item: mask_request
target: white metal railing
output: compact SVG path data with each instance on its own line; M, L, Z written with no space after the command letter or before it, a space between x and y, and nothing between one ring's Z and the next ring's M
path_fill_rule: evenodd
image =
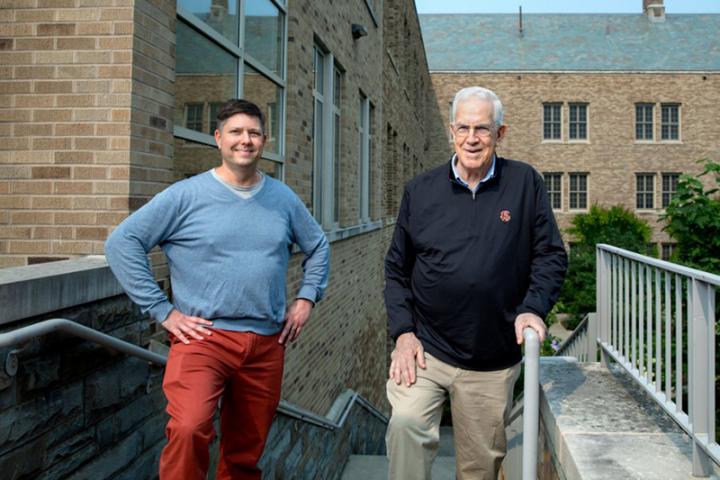
M720 276L634 253L608 245L597 244L597 341L606 360L608 355L622 365L665 411L691 436L693 443L693 476L709 476L712 470L711 460L720 465L720 446L715 439L715 299L720 286Z
M597 352L596 336L588 332L596 325L595 318L595 313L588 313L576 327L570 336L561 343L558 349L553 356L566 356L575 357L580 362L596 362Z
M537 480L538 443L539 433L539 338L537 332L531 328L524 328L523 333L525 346L524 371L523 416L523 442L522 465L522 480Z

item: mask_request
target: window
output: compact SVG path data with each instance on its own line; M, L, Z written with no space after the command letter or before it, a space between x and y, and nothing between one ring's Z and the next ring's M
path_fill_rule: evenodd
M661 246L661 259L666 261L670 260L675 251L676 244L674 243L662 243Z
M662 173L662 209L668 206L677 191L677 186L679 177L679 173Z
M636 119L636 140L653 140L653 104L646 104L640 103L635 105Z
M186 114L185 127L191 130L202 131L203 125L203 104L186 104L185 108Z
M571 103L569 106L569 140L587 140L587 104Z
M544 179L550 202L552 209L557 210L561 209L561 201L562 197L561 194L562 190L561 185L562 173L544 173Z
M333 55L316 44L313 49L314 87L313 92L314 103L313 120L314 165L313 174L313 212L317 220L326 230L330 230L340 222L340 169L341 147L341 107L343 72L335 63Z
M661 140L679 140L679 104L661 104Z
M561 103L547 103L543 105L543 138L546 140L561 140Z
M587 173L570 173L569 180L569 209L587 209L587 198L588 194L587 181Z
M284 117L286 80L285 63L287 40L286 29L287 3L272 0L201 2L190 0L177 0L175 108L174 130L175 142L175 178L182 178L208 169L206 163L176 160L193 158L193 151L202 146L216 147L213 135L217 125L217 110L226 100L232 98L245 98L257 104L267 117L266 127L271 133L263 151L261 163L264 172L282 178L282 165L284 161Z
M370 119L372 112L372 107L369 99L361 92L360 97L359 135L360 139L358 166L358 193L359 203L358 214L360 223L364 223L369 222L370 216L370 168L372 143L371 134Z
M650 209L654 208L654 174L636 174L636 209Z
M341 112L342 84L343 76L341 71L336 65L334 71L334 81L333 85L334 89L333 102L333 138L334 142L333 161L333 167L334 179L333 183L334 213L334 221L336 225L340 223L341 197L340 199L341 173Z
M222 103L211 103L209 106L209 127L208 132L210 135L214 135L214 133L217 128L217 117L219 109Z
M313 50L314 83L313 94L314 99L313 122L313 144L314 157L313 180L313 212L317 221L322 223L324 217L323 212L324 203L323 192L324 174L323 170L325 165L324 156L324 144L323 140L324 126L324 109L325 99L324 76L325 56L321 50L316 46Z
M267 105L267 132L268 143L275 143L277 140L276 136L278 127L277 124L278 121L277 116L277 106L276 102L272 102Z

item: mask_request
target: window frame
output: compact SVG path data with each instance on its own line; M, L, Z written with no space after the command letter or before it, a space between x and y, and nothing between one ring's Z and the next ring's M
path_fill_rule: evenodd
M589 174L586 172L570 172L568 176L568 209L571 211L587 211L589 203ZM576 179L576 184L580 179L584 180L584 189L579 189L577 183L575 189L573 189L573 179ZM581 197L584 201L584 206L573 206L573 199L575 199L578 204Z
M563 116L563 102L542 102L542 139L543 143L561 143L563 140L562 130ZM546 137L546 126L550 126L550 133L553 134L553 127L557 127L558 137ZM548 108L557 109L558 118L556 119L552 118L552 113L549 120L547 116Z
M339 176L339 166L341 159L341 144L335 144L342 141L341 131L336 131L335 124L337 118L342 122L342 105L336 105L337 99L342 103L342 84L344 73L342 66L337 63L334 56L317 38L313 46L313 72L314 78L318 78L315 74L315 67L319 55L323 68L321 79L322 83L322 93L317 88L317 83L314 79L313 93L313 157L314 172L321 172L313 177L313 214L318 222L327 231L337 230L339 226ZM340 98L336 99L336 76L339 72L340 82ZM319 99L324 108L319 117L316 111L316 106ZM317 144L317 132L321 133L320 145Z
M553 211L562 211L562 194L563 172L543 172L543 179L545 183L550 205ZM557 208L555 205L554 200L557 200ZM551 182L547 182L550 178ZM558 187L556 189L552 187Z
M358 220L361 224L370 222L370 165L372 153L372 148L371 115L373 110L370 98L360 91L359 118L359 143L358 174Z
M668 102L660 104L660 141L668 143L681 143L681 103L672 103ZM672 109L674 107L677 118L674 123L671 119L666 122L664 118L665 109ZM677 130L675 132L676 136L675 138L665 136L665 128L671 129L673 127ZM669 112L668 116L670 116Z
M204 115L205 105L201 102L196 102L192 103L185 103L184 123L184 127L191 130L201 133L200 132L204 131ZM197 113L199 112L199 119L196 118L192 120L193 124L198 126L198 128L194 128L190 126L191 121L190 117L191 115L191 111Z
M588 108L589 104L585 102L570 102L568 105L568 142L573 143L589 143L589 119ZM577 136L574 139L572 135L574 125L578 130L580 126L584 126L584 137ZM581 110L585 118L582 121L577 118L578 114ZM576 113L576 118L573 122L573 109L579 109Z
M677 247L677 242L661 242L661 247L659 253L660 259L669 262ZM668 254L666 256L666 250L668 250Z
M655 173L649 172L639 172L635 174L635 191L636 195L635 208L637 210L653 210L655 207ZM648 201L649 199L649 206L648 207Z
M648 102L637 102L634 104L635 110L634 114L635 116L635 129L634 138L636 143L651 143L655 141L655 104ZM638 114L639 108L650 109L649 121L648 119L647 110L644 111L642 120ZM650 139L644 136L647 131L648 124L650 128ZM638 138L639 127L641 127L643 132L643 138Z
M281 105L277 106L278 133L277 144L277 152L263 151L261 158L278 164L279 173L278 178L283 182L285 178L285 160L286 122L287 82L288 22L288 11L286 2L275 0L269 0L278 10L282 20L282 55L279 74L271 71L259 61L246 53L243 45L245 33L246 2L239 2L238 15L238 39L236 43L216 30L193 13L176 3L177 21L186 23L192 29L212 42L218 47L235 57L237 62L237 80L234 94L238 99L242 97L245 66L246 64L281 89ZM205 125L209 126L211 122L203 122L202 131L197 131L175 124L173 130L173 136L188 141L216 147L214 135L206 133ZM209 102L204 102L208 104L204 110L209 108Z
M662 172L661 177L661 208L666 208L672 200L673 196L677 193L677 186L681 173L677 172ZM673 188L666 189L666 179L668 180L667 184ZM674 180L674 186L673 183L673 178Z

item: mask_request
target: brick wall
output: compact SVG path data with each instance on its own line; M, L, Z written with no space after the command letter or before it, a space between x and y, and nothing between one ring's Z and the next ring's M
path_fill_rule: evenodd
M103 241L109 232L127 213L168 183L172 160L171 129L174 3L167 1L118 2L111 0L86 1L32 0L6 2L0 16L0 53L2 68L0 86L0 135L4 136L0 150L0 267L29 264L87 254L101 254Z
M446 128L437 107L437 102L428 70L422 38L415 9L414 2L403 0L386 0L385 5L385 27L388 32L383 59L384 96L386 100L383 111L383 155L385 159L383 167L384 185L384 218L393 223L401 198L404 184L418 174L448 160L451 151L443 141Z
M669 238L658 221L660 213L661 172L699 173L703 167L695 162L702 158L720 160L718 145L720 126L716 120L716 107L720 101L720 75L703 73L693 74L679 74L524 73L486 73L449 74L433 73L432 77L441 114L446 118L450 115L448 106L457 90L470 85L480 85L491 89L499 95L505 107L505 121L509 126L508 134L497 149L500 155L528 162L541 172L563 172L563 208L555 213L561 228L568 228L573 214L568 205L568 172L588 172L588 204L622 205L646 220L653 230L653 242L667 242ZM563 102L563 142L543 142L543 102ZM588 142L568 142L568 102L588 102ZM680 103L680 142L659 142L660 103ZM635 141L635 102L655 103L655 142L643 143ZM655 173L655 208L650 210L635 210L635 172Z

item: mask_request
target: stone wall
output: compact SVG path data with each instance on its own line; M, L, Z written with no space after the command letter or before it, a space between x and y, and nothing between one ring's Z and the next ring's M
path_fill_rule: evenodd
M63 333L54 333L5 349L3 355L16 348L19 364L15 377L2 376L0 383L0 471L7 472L9 479L91 478L101 474L103 478L151 478L164 442L165 400L161 390L162 368ZM147 345L150 332L149 322L125 296L116 296L93 303L61 310L2 325L0 333L51 318L67 318L137 345Z
M160 453L165 443L166 402L161 389L164 368L65 333L53 333L0 349L0 361L5 364L7 354L12 351L19 363L15 375L0 372L0 469L11 479L109 478L134 480L156 478ZM18 302L0 314L0 334L53 318L65 318L144 348L152 337L163 341L165 334L155 334L151 323L119 290L103 260L94 258L2 270L0 277L0 300L14 296ZM349 454L383 454L386 420L363 400L357 400L353 391L337 392L325 417L284 401L275 419L261 464L265 478L338 478ZM95 299L88 298L81 286L89 281L98 285ZM32 305L25 301L31 293L47 300ZM362 386L373 384L365 372L355 381ZM211 448L212 465L217 465L217 440ZM39 314L18 318L31 310ZM74 301L78 306L58 308ZM52 295L55 290L64 291L63 295Z
M662 213L660 193L662 172L698 174L703 168L696 160L704 158L720 161L718 146L720 126L716 120L716 106L720 101L720 74L712 73L520 73L433 73L432 77L441 114L447 119L449 115L449 105L456 91L467 86L480 85L495 91L500 97L505 107L505 122L510 126L507 135L497 149L500 155L528 162L541 172L562 172L563 201L561 209L554 211L560 225L564 230L578 211L570 210L568 201L568 172L588 172L588 206L596 203L603 206L622 205L646 220L653 230L653 242L666 242L670 240L658 220ZM635 141L635 105L639 102L655 103L655 142ZM568 141L568 102L583 102L588 104L588 139L584 141ZM661 103L680 103L680 141L660 141L660 107ZM543 141L543 102L562 102L562 141ZM639 210L635 208L635 173L655 173L655 208Z
M266 450L258 465L263 471L263 478L270 480L286 478L317 479L335 479L339 478L350 455L380 455L385 453L384 437L386 428L386 421L373 414L358 403L354 403L344 422L340 426L331 429L284 414L278 414L270 431Z

